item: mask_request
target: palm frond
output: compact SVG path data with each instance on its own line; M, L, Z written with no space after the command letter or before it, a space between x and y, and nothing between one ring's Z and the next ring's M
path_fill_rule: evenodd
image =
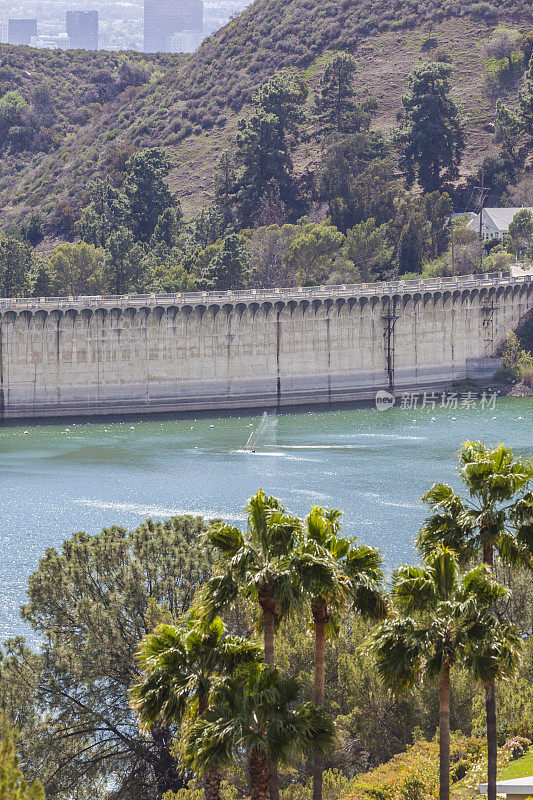
M217 524L210 527L205 535L208 543L226 557L231 557L237 554L243 546L244 540L242 532L235 526L227 524Z

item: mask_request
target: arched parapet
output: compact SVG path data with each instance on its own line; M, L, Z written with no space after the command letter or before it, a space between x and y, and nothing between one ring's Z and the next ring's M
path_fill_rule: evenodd
M333 300L325 299L319 302L313 301L312 305L314 308L314 314L316 319L326 319L329 315L329 310L331 307Z
M305 299L298 301L298 308L303 318L304 317L305 317L307 311L310 307L310 301L306 299Z
M104 307L98 307L94 309L92 318L93 322L99 325L103 325L107 317L108 313L107 309Z
M14 324L18 316L17 312L13 310L9 310L4 312L3 316L3 320L5 324L10 325Z
M340 297L335 300L335 306L337 314L339 317L343 309L346 305L346 301L345 298Z
M269 301L262 302L260 308L266 319L268 316L273 307L273 303Z
M233 303L224 303L221 307L221 313L227 318L229 318L235 310L235 307Z
M22 310L18 315L19 321L25 324L28 329L29 329L32 323L33 319L33 312L29 310Z
M211 303L206 306L206 313L211 319L215 319L221 308L220 304L215 303ZM181 312L183 312L183 308L182 306Z
M34 325L43 328L45 327L46 322L48 315L47 311L43 309L39 309L33 313L33 321Z
M286 306L290 317L292 317L295 311L299 306L298 302L294 299L290 299L289 301L288 299Z
M156 305L151 309L150 320L157 325L160 325L162 319L166 312L166 308L162 305Z
M65 311L63 319L62 326L65 329L69 329L73 330L75 327L78 319L79 313L76 308L70 308Z

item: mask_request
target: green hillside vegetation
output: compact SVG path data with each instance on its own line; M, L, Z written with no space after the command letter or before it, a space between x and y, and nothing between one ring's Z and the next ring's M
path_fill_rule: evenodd
M39 118L33 95L40 93L49 99L50 125L32 141L20 133L4 152L0 182L0 196L5 220L20 221L30 208L40 207L48 217L59 201L80 207L79 178L119 172L126 156L139 147L164 146L174 162L169 182L177 191L188 217L213 196L214 169L221 153L235 134L237 113L248 114L252 89L278 70L290 68L303 72L312 87L319 77L322 55L339 49L354 54L357 64L357 91L361 98L374 96L377 102L376 128L389 132L406 88L407 75L420 59L442 57L453 62L453 92L467 121L467 168L480 160L480 152L490 145L491 133L485 129L493 120L496 98L515 99L520 73L508 69L501 86L491 84L489 59L484 55L483 46L499 25L517 32L528 28L527 3L442 3L376 2L318 4L315 0L293 0L287 3L259 0L207 41L192 57L102 54L81 55L2 46L0 62L3 92L16 90ZM301 171L317 162L317 140L301 147L296 160Z
M333 15L333 7L318 8L308 0L294 0L281 11L275 3L257 2L190 56L60 53L8 47L0 51L0 199L5 237L0 239L0 296L159 292L323 284L507 270L512 261L533 256L533 220L526 210L514 223L506 247L494 240L483 246L462 217L451 223L452 211L473 207L482 178L489 204L532 203L529 166L533 126L533 36L519 5L513 17L484 3L437 11L429 3L415 21L410 4L397 5L393 13L371 3Z

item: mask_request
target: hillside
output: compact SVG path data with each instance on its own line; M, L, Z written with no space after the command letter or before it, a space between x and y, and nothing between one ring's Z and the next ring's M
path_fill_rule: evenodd
M498 2L451 2L402 0L392 5L382 0L323 2L316 0L258 0L210 39L193 56L62 53L2 46L0 53L0 86L3 93L16 90L28 103L36 125L32 147L26 146L20 136L0 160L0 205L5 226L20 221L37 207L49 219L60 202L62 219L76 213L85 183L93 174L118 172L133 149L156 145L166 147L175 165L170 180L188 216L210 200L213 187L213 172L221 152L232 143L238 116L246 114L252 88L280 68L293 68L303 72L313 88L322 55L335 48L351 52L358 61L358 90L361 97L374 96L379 104L374 126L384 131L392 130L410 69L421 60L443 56L453 61L453 93L466 120L468 144L461 171L467 173L492 146L492 122L497 94L486 87L487 66L482 55L483 44L498 25L523 31L531 28L530 4L526 0ZM301 171L317 160L317 143L312 139L297 152L296 164ZM515 100L519 79L515 72L497 92L507 103ZM49 108L35 107L35 87L45 87ZM431 28L432 51L427 52L428 24Z

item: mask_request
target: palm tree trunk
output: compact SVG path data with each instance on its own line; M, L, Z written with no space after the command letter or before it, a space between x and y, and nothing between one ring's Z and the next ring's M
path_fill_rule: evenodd
M216 768L213 768L206 771L203 777L204 794L205 800L220 800L221 796L220 791L221 776Z
M252 751L249 758L249 775L251 796L252 800L268 800L269 796L269 788L270 770L268 761L265 755L256 751Z
M204 796L205 800L220 800L220 787L221 779L220 774L216 767L212 767L204 773L203 778ZM207 711L208 705L208 695L201 690L198 695L198 716L202 716Z
M487 800L496 800L497 762L497 733L495 680L494 680L485 685L485 698L488 760L487 769ZM492 546L488 545L483 548L483 562L493 570L494 565L494 551Z
M266 663L273 667L274 665L274 642L275 620L274 612L264 610L263 614L264 626L264 654Z
M324 703L325 671L325 639L326 617L322 609L314 608L313 611L315 630L315 664L314 687L314 700L315 704L322 707ZM320 748L315 748L314 752L313 769L313 800L322 800L323 774L324 760L323 753Z
M449 666L445 666L442 671L440 679L439 696L439 800L449 800L450 792L450 670Z
M487 747L488 755L487 778L488 785L487 790L487 800L496 800L497 762L497 736L496 713L496 703L495 682L492 681L485 685L485 699L487 730Z
M273 667L274 665L274 647L275 625L275 612L263 606L264 645L265 662ZM270 791L269 794L270 800L279 800L279 785L277 765L274 763L270 765L269 774Z

